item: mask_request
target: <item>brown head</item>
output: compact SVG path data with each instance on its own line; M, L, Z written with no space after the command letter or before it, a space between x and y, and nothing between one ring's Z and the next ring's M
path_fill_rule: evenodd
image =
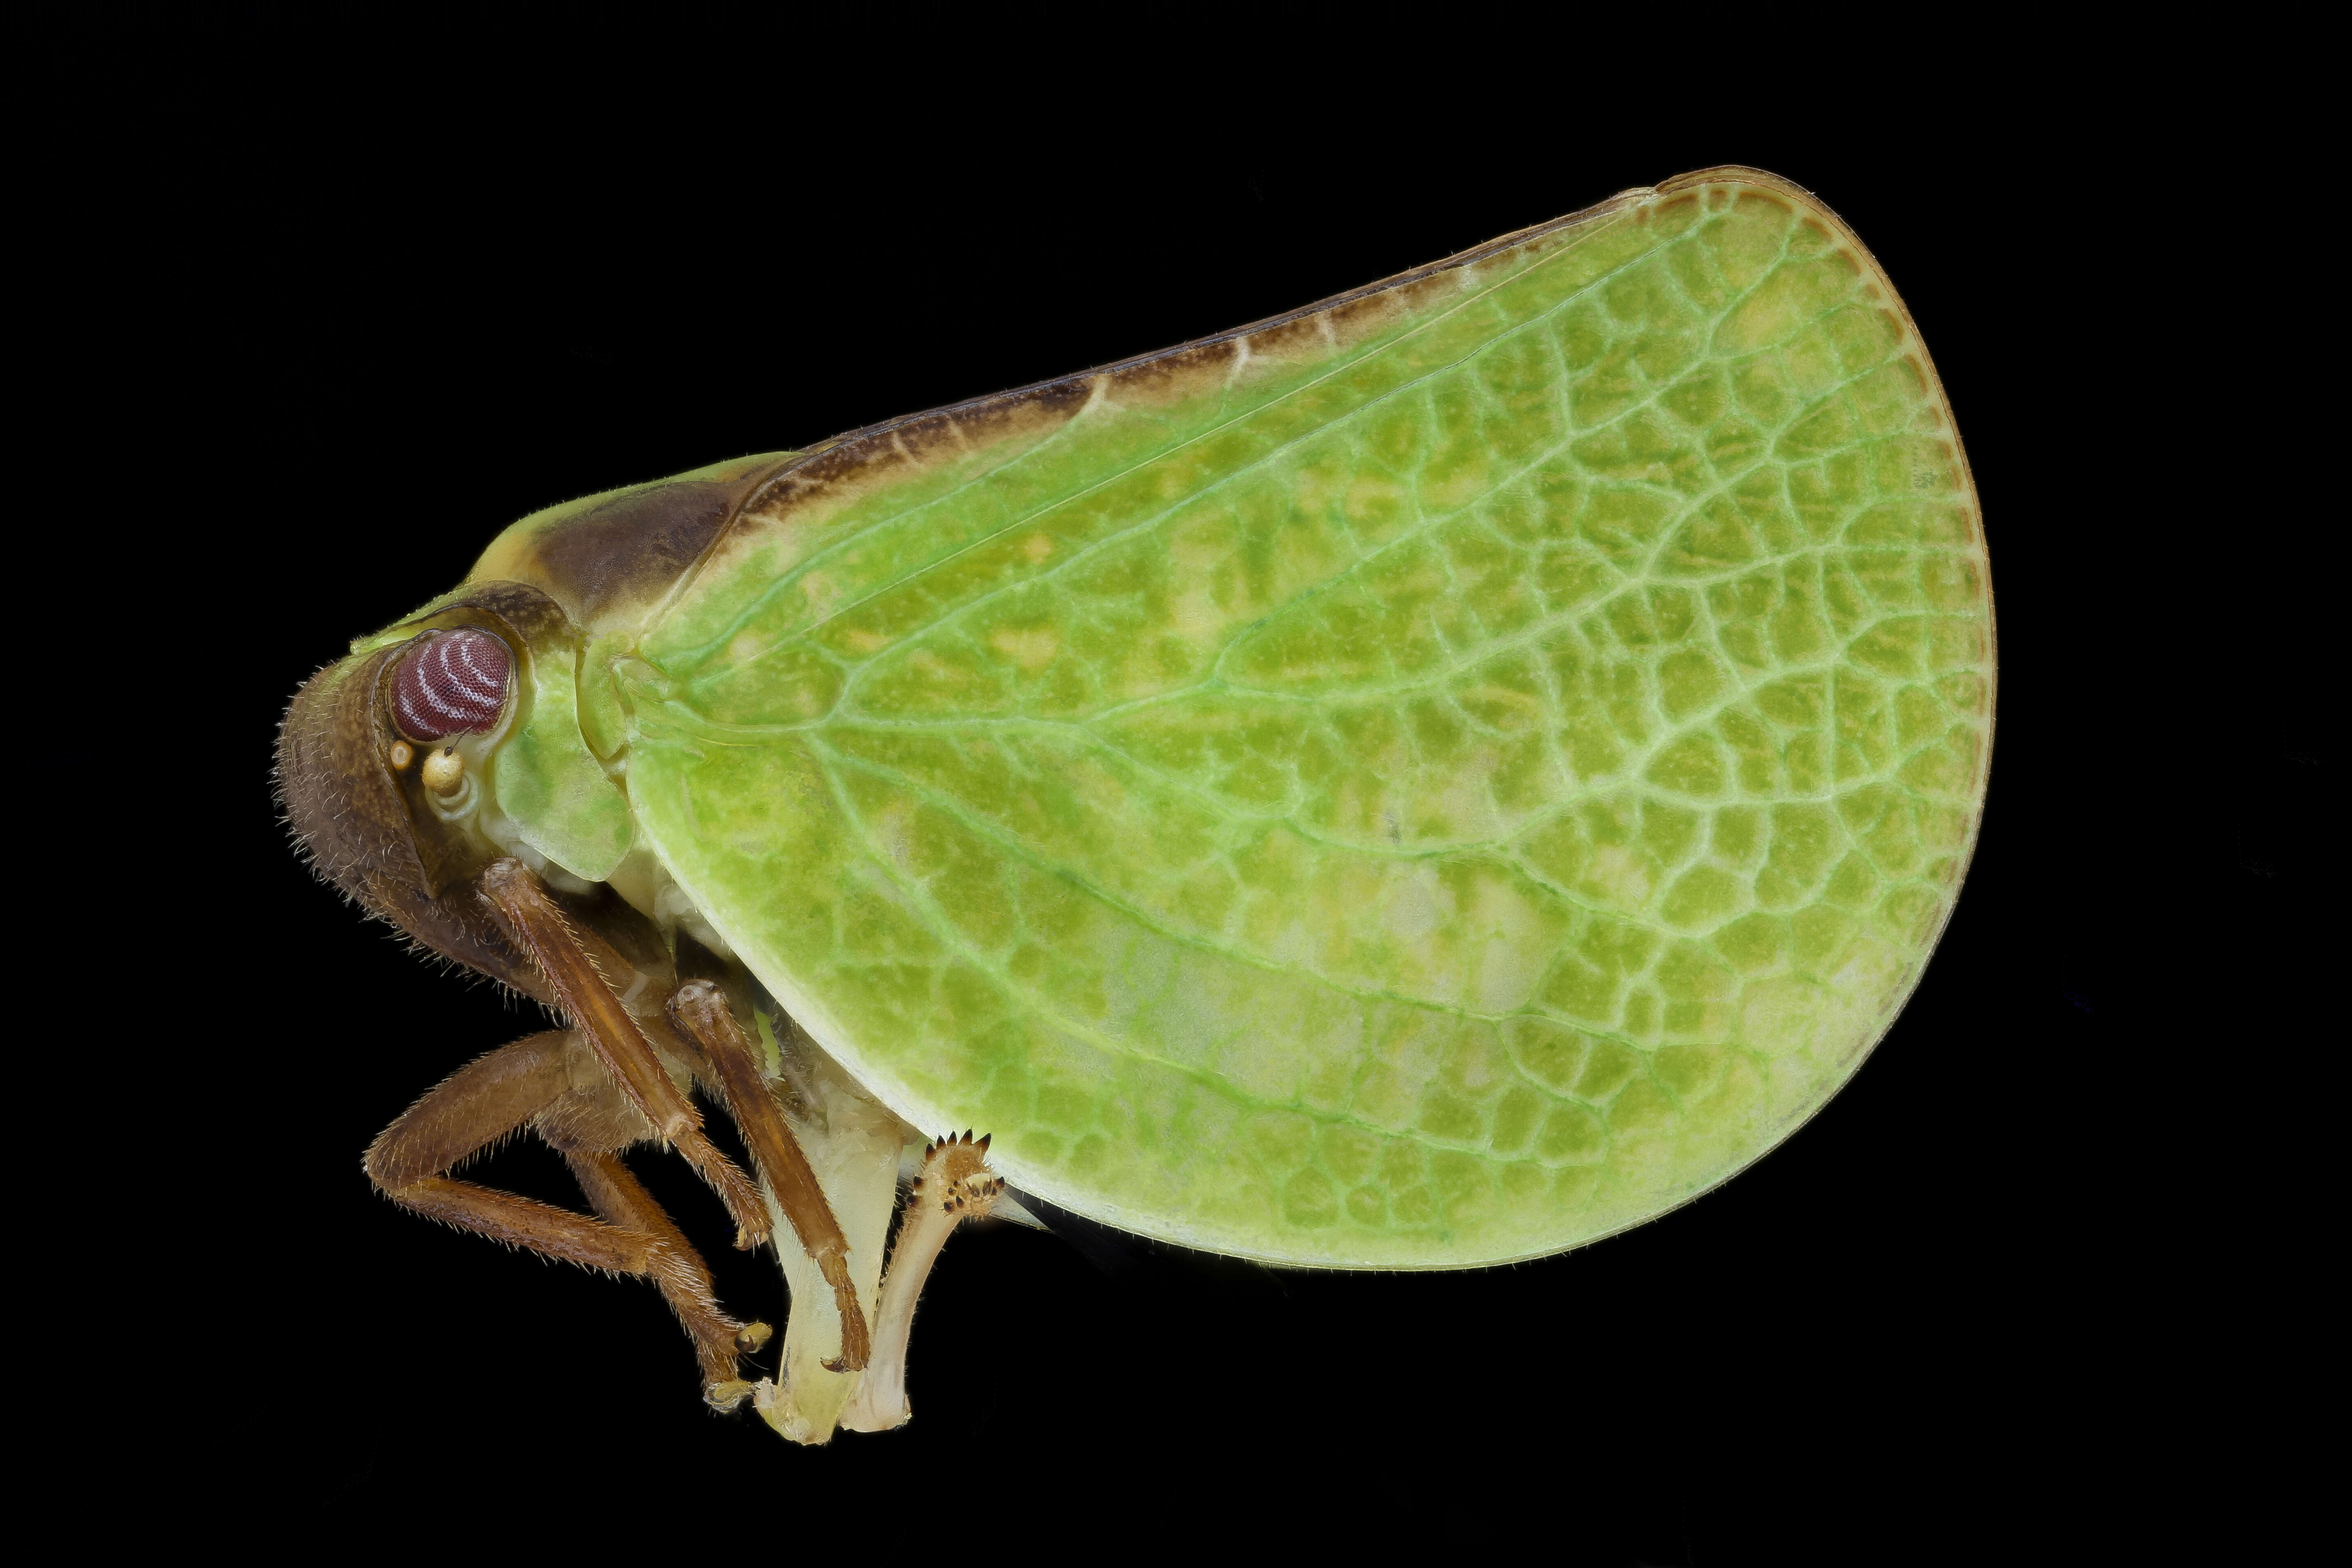
M352 655L320 670L295 694L281 725L277 748L277 786L287 821L314 869L373 914L393 923L432 952L538 996L545 986L491 920L472 884L498 850L435 807L432 760L467 738L495 731L511 701L519 631L487 604L453 605L418 623L408 638ZM523 584L500 585L536 599L560 620L562 613Z

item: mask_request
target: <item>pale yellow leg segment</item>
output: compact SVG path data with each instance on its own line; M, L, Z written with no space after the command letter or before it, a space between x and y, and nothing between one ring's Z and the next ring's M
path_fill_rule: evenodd
M784 1114L848 1245L846 1270L862 1324L873 1322L893 1215L899 1206L901 1155L917 1134L820 1053L791 1038L783 1042L798 1091ZM781 1342L777 1375L754 1390L754 1408L779 1434L797 1443L826 1442L862 1373L847 1366L840 1293L820 1262L797 1245L777 1248L792 1303ZM772 1217L779 1235L791 1224L779 1205ZM772 1189L762 1195L773 1206L778 1199Z
M927 1148L921 1173L911 1194L883 1284L875 1322L871 1358L838 1423L856 1431L883 1431L906 1424L911 1413L905 1389L907 1349L917 1300L949 1235L961 1220L986 1215L1004 1189L1004 1182L986 1166L987 1137L974 1142L969 1131L960 1139L947 1138Z

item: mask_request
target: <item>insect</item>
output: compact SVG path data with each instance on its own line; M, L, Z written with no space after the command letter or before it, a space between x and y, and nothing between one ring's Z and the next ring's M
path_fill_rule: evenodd
M913 1306L954 1226L1035 1199L1149 1237L1285 1265L1456 1268L1557 1253L1654 1217L1734 1174L1793 1131L1845 1083L1911 993L1949 913L1977 833L1990 749L1994 627L1980 518L1953 419L1909 316L1862 243L1804 190L1748 169L1685 175L1285 316L1121 364L550 509L499 534L462 584L315 675L289 707L277 762L288 822L321 875L425 947L538 999L562 1018L435 1087L367 1151L367 1171L394 1202L465 1230L656 1284L688 1330L710 1404L751 1406L798 1442L903 1423ZM741 1247L774 1246L790 1291L782 1342L716 1300L707 1265L621 1159L643 1143L676 1150L721 1198ZM470 1155L526 1128L562 1153L593 1215L504 1194L450 1174ZM711 1142L695 1089L736 1123L751 1169Z

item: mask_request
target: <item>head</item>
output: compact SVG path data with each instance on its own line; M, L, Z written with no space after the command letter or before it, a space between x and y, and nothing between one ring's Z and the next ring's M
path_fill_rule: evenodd
M527 584L490 583L371 639L306 682L289 704L278 741L277 784L288 823L315 870L366 909L440 955L536 995L544 988L475 897L473 881L501 851L481 833L471 809L488 754L513 729L535 631L542 643L570 641L568 620L551 600Z

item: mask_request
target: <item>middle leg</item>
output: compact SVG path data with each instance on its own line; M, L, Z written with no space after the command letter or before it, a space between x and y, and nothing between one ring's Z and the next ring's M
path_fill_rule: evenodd
M693 981L678 988L667 1005L669 1016L702 1050L719 1078L726 1100L757 1166L793 1226L803 1247L832 1289L842 1323L841 1351L833 1371L856 1371L866 1366L871 1349L868 1326L848 1268L849 1243L805 1155L773 1099L750 1045L719 988L708 981Z

